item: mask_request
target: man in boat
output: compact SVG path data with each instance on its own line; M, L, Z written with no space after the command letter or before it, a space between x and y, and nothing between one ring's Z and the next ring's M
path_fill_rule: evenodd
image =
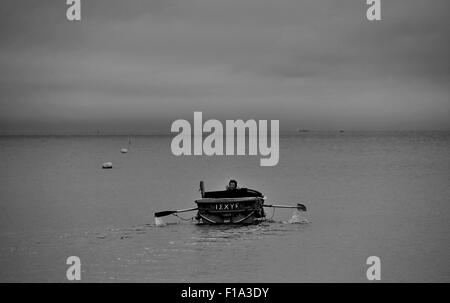
M237 185L237 181L232 179L231 181L230 179L228 186L226 187L227 191L234 191L238 189Z

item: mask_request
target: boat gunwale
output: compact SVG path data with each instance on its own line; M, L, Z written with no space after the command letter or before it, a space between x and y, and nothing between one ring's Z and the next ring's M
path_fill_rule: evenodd
M199 204L206 203L221 203L240 202L257 202L261 200L264 200L263 197L244 197L238 198L240 197L235 197L233 198L204 198L196 200L195 199L195 203L201 203Z

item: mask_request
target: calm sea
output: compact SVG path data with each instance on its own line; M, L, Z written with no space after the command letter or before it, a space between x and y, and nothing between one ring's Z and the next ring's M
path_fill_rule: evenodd
M81 259L82 281L89 282L365 282L368 256L378 256L381 261L381 279L385 282L450 282L450 132L318 133L313 132L281 137L280 142L280 163L274 167L260 167L259 156L174 157L170 149L171 136L122 136L0 137L0 282L66 282L66 257L77 256ZM267 210L267 216L273 220L255 226L237 227L197 226L189 220L195 213L179 214L185 220L172 216L166 217L166 226L155 226L153 212L194 207L200 180L204 180L207 190L222 190L231 178L238 180L240 186L259 190L269 198L266 203L289 204L304 203L309 210L301 215L310 223L288 223L293 215L292 210ZM113 161L114 169L102 170L101 163ZM120 148L129 148L129 153L121 154Z

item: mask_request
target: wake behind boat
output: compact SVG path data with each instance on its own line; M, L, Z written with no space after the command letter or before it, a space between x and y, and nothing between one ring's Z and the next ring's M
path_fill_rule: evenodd
M198 210L197 214L194 218L197 224L239 224L244 225L253 224L257 224L266 220L264 207L283 208L291 208L306 212L306 208L302 203L295 206L283 205L270 205L264 204L266 198L261 192L247 188L237 188L237 181L231 180L225 191L212 191L206 192L204 188L204 182L200 180L200 189L202 198L194 201L198 206L194 208L171 211L164 211L155 213L155 219L172 214Z

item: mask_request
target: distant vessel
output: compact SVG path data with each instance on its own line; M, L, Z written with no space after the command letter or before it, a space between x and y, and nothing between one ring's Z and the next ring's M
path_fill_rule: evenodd
M297 129L297 132L301 133L305 133L311 131L307 129Z
M344 132L344 129L340 129L339 132L342 133Z

